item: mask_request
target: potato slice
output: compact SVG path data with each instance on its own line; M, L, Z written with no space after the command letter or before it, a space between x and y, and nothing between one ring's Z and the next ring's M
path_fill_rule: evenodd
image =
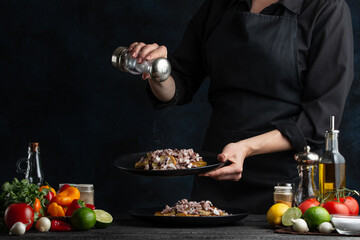
M209 216L213 213L212 212L203 210L199 210L200 212L200 216Z
M207 165L207 163L205 161L201 160L192 164L195 165L197 167L203 167Z
M148 157L135 163L135 168L138 169L144 169L147 164L149 164L150 158L151 157Z
M175 216L175 209L174 211L167 213L163 213L160 211L156 211L154 215L157 216Z

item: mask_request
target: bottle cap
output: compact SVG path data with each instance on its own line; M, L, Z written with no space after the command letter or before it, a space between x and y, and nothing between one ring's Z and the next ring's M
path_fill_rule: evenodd
M294 157L297 163L303 165L312 165L317 164L317 163L319 159L319 155L315 153L311 152L310 153L310 148L311 147L307 146L305 147L304 148L304 152L300 152L296 154L295 155Z
M339 133L339 130L336 130L335 127L335 116L330 116L330 127L327 131L326 129L326 133Z
M29 149L32 151L37 151L39 148L39 143L37 142L33 142L29 143Z

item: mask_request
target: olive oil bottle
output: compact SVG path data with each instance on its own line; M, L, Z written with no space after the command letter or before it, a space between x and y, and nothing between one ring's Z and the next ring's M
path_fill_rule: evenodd
M345 161L344 157L340 153L338 147L338 137L339 131L335 129L335 117L331 115L330 120L330 129L326 131L325 135L326 141L326 146L324 154L321 157L319 163L319 182L320 194L326 194L324 193L335 191L336 189L345 188L345 179L346 175L345 170Z

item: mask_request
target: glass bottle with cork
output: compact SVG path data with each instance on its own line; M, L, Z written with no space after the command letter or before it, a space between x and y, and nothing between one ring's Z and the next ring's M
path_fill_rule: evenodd
M23 158L18 160L17 163L17 170L15 170L19 173L24 173L25 175L25 179L26 179L31 183L36 184L40 186L44 184L44 175L42 169L40 157L40 147L38 142L31 142L30 144L29 142L28 153L28 158ZM22 168L21 166L24 161L26 164L26 168Z
M319 183L320 193L323 194L336 191L336 189L341 189L345 187L345 179L346 175L345 170L345 161L344 157L340 154L338 146L338 138L339 130L335 130L335 117L331 115L330 120L330 129L326 131L325 135L326 141L325 152L321 157L319 163Z

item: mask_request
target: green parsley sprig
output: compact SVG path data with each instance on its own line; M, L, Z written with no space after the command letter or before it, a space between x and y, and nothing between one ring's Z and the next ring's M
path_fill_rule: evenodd
M2 192L0 195L0 211L4 211L10 205L14 203L26 203L33 206L36 198L40 200L42 206L45 206L45 200L44 196L46 196L50 190L45 188L40 192L39 190L41 188L35 184L29 183L27 179L23 179L20 181L15 177L12 182L5 182L2 186Z

